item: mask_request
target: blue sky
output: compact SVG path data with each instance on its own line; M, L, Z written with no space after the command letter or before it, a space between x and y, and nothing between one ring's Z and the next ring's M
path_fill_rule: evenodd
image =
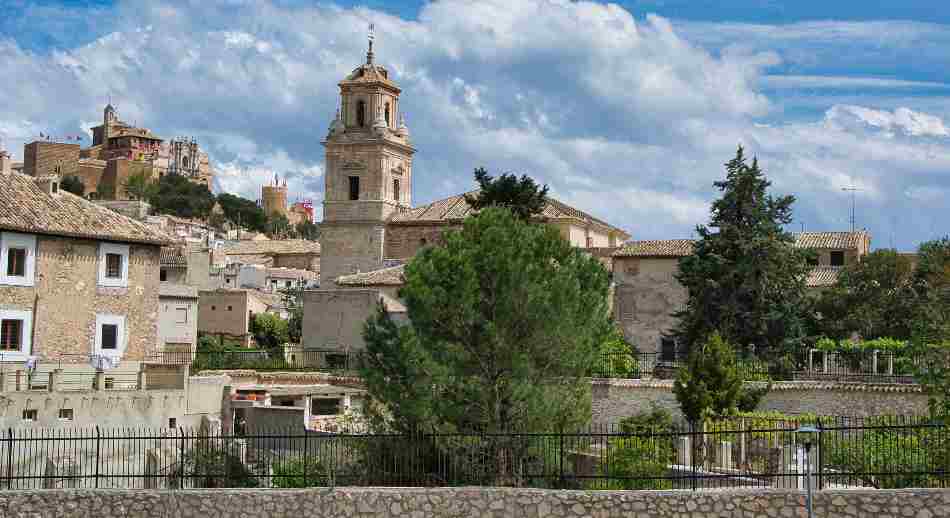
M939 1L907 0L896 2L737 0L635 0L607 3L562 0L402 1L193 0L49 1L5 0L0 26L0 64L8 81L0 92L0 134L15 157L37 133L75 134L95 124L110 93L123 119L145 125L165 136L195 135L208 150L220 173L216 188L255 198L258 184L276 172L287 177L296 197L321 200L323 156L321 144L336 104L336 82L364 58L366 24L377 24L378 60L389 67L404 90L402 103L418 152L414 167L414 203L421 203L469 189L474 166L527 173L549 184L556 197L613 222L640 239L688 237L707 218L713 183L739 143L758 156L778 192L797 195L795 229L843 230L848 227L849 199L841 187L857 185L858 225L872 231L875 245L912 249L921 241L950 233L950 7Z

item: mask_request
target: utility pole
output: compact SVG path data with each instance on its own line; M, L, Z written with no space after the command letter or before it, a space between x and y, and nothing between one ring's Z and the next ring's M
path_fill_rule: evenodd
M854 187L852 182L852 186L842 188L842 191L850 192L851 196L851 217L850 215L851 231L854 232L856 224L855 211L855 193L862 190L862 189Z

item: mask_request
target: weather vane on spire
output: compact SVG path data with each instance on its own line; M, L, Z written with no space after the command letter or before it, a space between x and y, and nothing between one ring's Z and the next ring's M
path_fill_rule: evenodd
M368 33L369 49L367 55L367 64L373 64L373 45L375 37L375 27L373 23L370 23L369 26Z

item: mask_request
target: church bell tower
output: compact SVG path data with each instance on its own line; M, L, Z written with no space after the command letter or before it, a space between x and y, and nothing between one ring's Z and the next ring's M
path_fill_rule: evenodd
M340 275L374 270L383 267L385 250L385 223L393 213L411 207L411 177L413 148L410 142L409 133L399 110L399 97L401 90L390 78L387 70L374 62L373 29L371 24L366 62L355 69L340 83L340 106L323 143L326 152L324 214L321 230L321 278L323 287L334 287L333 281Z

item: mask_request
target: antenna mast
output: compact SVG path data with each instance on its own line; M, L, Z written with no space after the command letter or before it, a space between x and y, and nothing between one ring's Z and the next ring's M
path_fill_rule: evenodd
M842 191L850 192L851 198L851 217L850 215L851 231L854 232L855 230L856 223L855 210L855 193L862 190L862 189L854 187L853 182L851 186L842 188Z

